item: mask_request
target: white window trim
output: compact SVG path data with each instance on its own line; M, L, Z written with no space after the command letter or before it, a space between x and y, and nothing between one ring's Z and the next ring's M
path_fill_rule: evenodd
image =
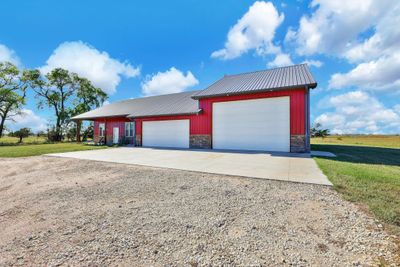
M99 123L99 137L104 137L105 131L105 123Z
M134 135L134 123L132 122L125 122L125 137L133 137ZM132 130L132 135L130 135L130 134ZM128 134L128 135L126 134L127 132Z

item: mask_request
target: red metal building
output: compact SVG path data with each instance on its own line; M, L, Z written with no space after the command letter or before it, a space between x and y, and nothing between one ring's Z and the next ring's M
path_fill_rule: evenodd
M316 83L306 65L297 65L288 67L229 76L224 77L204 90L129 100L108 105L73 118L77 120L94 120L94 133L96 142L103 141L109 144L116 143L132 144L138 146L148 146L165 147L254 150L304 152L309 150L309 90L316 87Z

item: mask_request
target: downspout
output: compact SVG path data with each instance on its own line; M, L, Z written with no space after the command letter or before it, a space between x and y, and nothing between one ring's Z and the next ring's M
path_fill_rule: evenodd
M306 139L305 143L306 147L306 152L309 152L310 150L310 91L309 87L306 86L305 89L305 103L306 107L305 112L305 134Z
M106 146L108 141L107 138L107 120L108 119L104 118L104 143Z

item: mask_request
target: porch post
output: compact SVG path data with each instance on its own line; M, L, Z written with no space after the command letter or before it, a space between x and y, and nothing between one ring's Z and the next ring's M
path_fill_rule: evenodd
M81 120L77 120L76 123L76 128L77 126L76 133L76 138L77 142L81 142L80 130L81 128Z

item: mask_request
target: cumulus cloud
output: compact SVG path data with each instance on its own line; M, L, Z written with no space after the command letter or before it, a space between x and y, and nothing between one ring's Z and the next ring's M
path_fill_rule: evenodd
M346 52L344 56L349 62L358 64L347 73L337 73L332 76L330 82L331 87L335 88L339 88L347 86L352 86L372 90L378 90L391 89L392 92L400 93L400 73L398 70L400 67L400 29L398 26L400 23L400 1L390 7L387 14L379 20L376 24L374 32L371 37L357 43L349 48Z
M313 0L309 6L316 9L310 16L306 15L301 17L298 30L290 29L287 35L287 38L295 41L297 45L297 54L306 55L317 53L342 53L348 49L353 43L357 42L359 35L377 24L394 4L399 1L393 0L359 0L347 1L325 0Z
M128 78L134 77L140 75L140 69L126 62L121 62L118 60L113 58L106 52L98 50L88 44L78 41L76 42L65 42L59 45L53 52L46 62L46 65L40 68L43 73L47 73L53 69L59 67L67 69L72 72L74 72L92 81L94 85L102 89L107 93L112 94L116 92L116 88L121 80L121 76Z
M306 64L310 65L308 66L313 66L317 68L320 68L323 64L323 62L318 60L306 60L301 63Z
M363 91L354 91L329 98L324 104L326 108L333 108L334 112L326 112L318 116L315 120L315 122L320 123L325 127L330 129L334 134L359 133L375 134L378 133L394 133L398 134L400 131L400 115L396 111L396 107L390 108L385 107L378 99Z
M35 114L32 110L28 109L23 109L20 115L17 115L13 117L13 121L9 121L5 124L10 130L15 131L25 127L29 128L34 132L43 131L47 129L47 127L48 121L45 119Z
M353 1L319 0L313 0L310 5L316 10L310 15L304 15L300 20L298 29L289 28L284 41L296 43L296 52L300 55L322 54L331 55L345 59L352 64L356 64L348 73L336 73L331 78L330 85L334 88L339 88L347 86L354 86L362 89L375 90L389 89L399 88L400 72L395 73L395 69L399 67L400 45L400 2L396 0L357 0ZM387 64L395 64L390 66Z
M400 53L389 56L385 56L373 61L361 63L347 73L337 73L332 76L329 82L329 86L332 88L341 88L347 86L353 86L365 89L378 90L393 89L396 91L400 92L400 75L399 71L400 67Z
M276 30L284 19L284 15L279 13L271 2L256 1L249 9L247 13L246 12L229 31L227 36L227 40L225 43L225 47L212 53L211 57L223 59L227 60L236 58L249 51L250 50L255 50L257 54L262 55L279 53L281 48L274 46L273 41Z
M293 63L289 55L284 53L281 53L277 54L274 60L268 63L268 67L279 67L293 65Z
M0 62L4 62L7 61L12 63L17 66L21 64L19 59L15 51L2 44L0 44Z
M191 72L187 71L186 75L181 71L175 68L176 67L171 67L170 69L164 72L159 72L156 74L147 76L146 80L142 84L142 93L147 96L154 95L173 93L183 92L188 88L198 84L199 82Z
M396 104L398 105L395 105L393 109L396 111L394 112L397 112L400 116L400 104Z

